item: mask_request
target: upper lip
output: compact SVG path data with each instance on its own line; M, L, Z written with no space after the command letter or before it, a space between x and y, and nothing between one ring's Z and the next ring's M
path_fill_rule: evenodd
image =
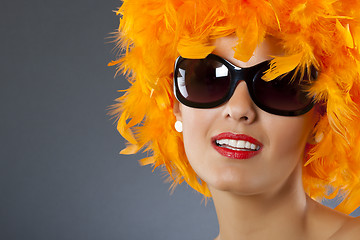
M230 132L223 132L211 138L212 142L215 142L216 140L227 139L241 140L250 142L251 143L261 147L264 145L256 139L252 137L245 134L238 134Z

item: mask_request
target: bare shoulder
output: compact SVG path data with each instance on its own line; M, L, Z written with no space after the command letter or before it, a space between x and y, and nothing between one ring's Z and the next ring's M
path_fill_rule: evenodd
M308 229L310 230L310 239L343 240L360 240L360 218L355 218L334 210L314 201L309 201L310 209L308 225Z
M359 240L360 238L360 217L354 218L349 217L342 225L341 228L328 240Z

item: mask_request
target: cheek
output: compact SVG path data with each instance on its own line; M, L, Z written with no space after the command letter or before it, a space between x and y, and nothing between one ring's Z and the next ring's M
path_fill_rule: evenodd
M183 130L183 138L185 150L188 159L190 164L194 170L198 175L204 175L200 172L204 171L204 165L207 158L207 154L211 151L211 138L210 134L216 117L215 111L212 109L203 109L183 108L182 112Z
M302 156L306 143L309 134L311 130L312 123L310 118L307 116L301 116L299 117L283 117L277 121L265 121L266 127L264 128L268 130L267 135L269 138L269 143L272 156L273 155L284 156L286 160L288 157L293 159Z
M209 111L208 109L206 113L203 109L198 109L184 108L182 112L183 120L183 136L185 149L187 153L192 153L192 150L195 150L201 147L204 144L202 144L206 138L208 133L211 126L212 119L212 115L208 113Z

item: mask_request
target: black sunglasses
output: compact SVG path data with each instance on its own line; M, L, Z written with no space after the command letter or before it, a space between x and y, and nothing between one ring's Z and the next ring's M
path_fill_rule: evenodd
M209 54L205 59L189 59L179 56L175 63L174 74L174 93L179 102L187 106L195 108L214 108L228 101L233 94L239 81L243 80L246 82L250 96L255 104L261 109L272 114L284 116L296 116L301 115L309 111L314 106L313 98L308 96L307 90L310 88L311 84L317 77L317 72L315 68L311 66L311 72L302 74L294 70L275 79L268 82L261 79L265 71L269 69L270 64L270 60L262 62L254 66L246 68L242 68L235 66L226 60L214 54Z

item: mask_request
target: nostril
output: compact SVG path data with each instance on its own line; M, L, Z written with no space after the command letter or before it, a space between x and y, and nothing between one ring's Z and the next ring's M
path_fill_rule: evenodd
M245 115L243 116L242 116L239 118L237 119L247 121L249 120L249 117ZM235 117L233 112L230 113L229 114L228 112L227 117L232 118L236 118L236 115Z

